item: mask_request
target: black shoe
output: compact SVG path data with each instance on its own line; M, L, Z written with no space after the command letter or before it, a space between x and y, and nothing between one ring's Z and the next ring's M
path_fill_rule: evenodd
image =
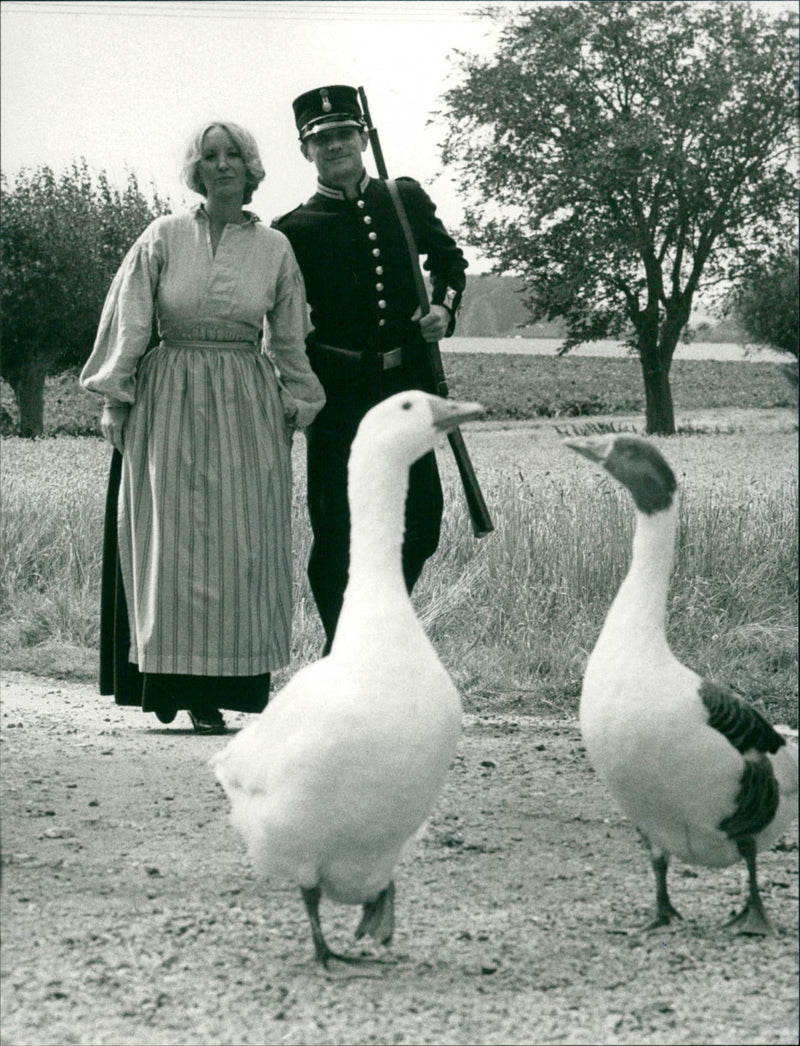
M205 708L201 709L187 710L195 732L199 734L210 735L218 735L226 733L226 727L224 719L219 710L211 708Z
M162 707L154 710L158 720L164 724L168 724L174 721L177 713L177 709L167 706Z

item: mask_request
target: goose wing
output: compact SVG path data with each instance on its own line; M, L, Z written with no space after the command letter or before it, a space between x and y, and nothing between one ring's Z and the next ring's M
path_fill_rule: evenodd
M774 755L785 744L785 740L759 712L744 703L730 689L704 680L700 688L700 696L708 716L708 725L723 735L745 759L733 813L720 821L719 828L733 839L756 835L772 822L777 811L780 799L780 788L769 755Z
M708 714L708 725L719 732L743 755L753 752L774 754L787 742L760 713L740 700L729 688L704 680L700 687L700 697Z
M734 812L720 822L719 828L733 839L756 835L772 822L778 809L780 797L780 790L771 763L763 754L754 760L746 759Z

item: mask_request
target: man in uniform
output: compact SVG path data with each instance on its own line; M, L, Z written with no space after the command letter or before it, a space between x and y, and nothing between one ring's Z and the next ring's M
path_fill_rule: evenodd
M330 650L347 581L349 558L349 514L347 496L347 465L350 447L362 417L376 403L407 388L436 392L425 343L451 335L464 286L467 261L435 213L435 206L419 183L407 177L397 181L419 253L425 255L432 286L430 313L420 319L407 243L385 182L371 178L364 169L363 154L369 142L356 88L336 85L305 92L292 103L303 155L317 168L317 191L306 203L272 223L290 239L305 281L313 329L306 343L311 364L325 389L327 402L308 431L308 503L313 539L307 574L326 634L325 654ZM433 452L411 467L402 568L409 593L438 544L442 511L442 490Z

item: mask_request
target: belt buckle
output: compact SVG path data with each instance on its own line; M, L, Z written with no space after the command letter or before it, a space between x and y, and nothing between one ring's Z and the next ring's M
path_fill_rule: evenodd
M383 370L391 369L402 365L402 347L398 347L381 354L381 366Z

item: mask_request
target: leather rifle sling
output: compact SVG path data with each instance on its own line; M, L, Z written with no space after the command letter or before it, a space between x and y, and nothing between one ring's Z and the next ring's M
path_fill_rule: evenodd
M402 199L395 179L386 179L385 182L397 215L405 239L416 292L422 315L427 315L430 310L430 306L427 291L418 260L419 253ZM447 398L449 393L437 345L436 352L430 353L438 395Z

